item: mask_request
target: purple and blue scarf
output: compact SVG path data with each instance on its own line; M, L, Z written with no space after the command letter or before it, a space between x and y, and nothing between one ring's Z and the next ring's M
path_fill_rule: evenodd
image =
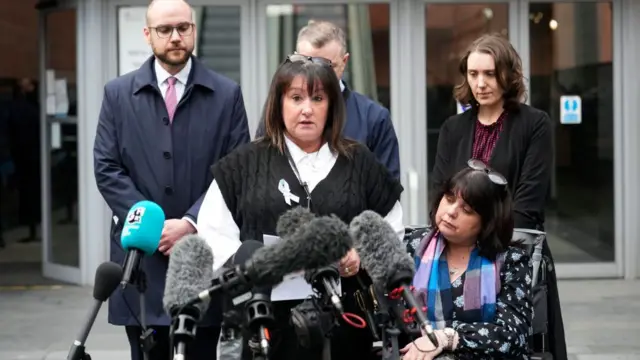
M452 321L454 305L451 290L451 285L448 266L446 258L442 255L447 244L440 232L435 232L429 240L426 236L416 254L415 260L417 270L413 280L413 285L419 301L427 307L427 317L435 328L441 329L447 326L447 321ZM478 249L474 248L471 253L465 276L463 288L464 306L464 311L478 310L481 315L479 322L493 322L496 311L496 297L500 290L500 269L504 259L504 253L498 256L495 262L483 257L478 254Z

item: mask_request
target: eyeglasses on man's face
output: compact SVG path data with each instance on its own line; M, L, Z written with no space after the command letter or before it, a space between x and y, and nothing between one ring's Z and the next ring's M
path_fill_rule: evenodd
M193 23L185 22L174 26L172 25L161 25L154 27L149 27L149 29L155 29L156 35L160 38L169 38L173 35L174 30L177 31L180 36L188 36L192 35L194 27Z

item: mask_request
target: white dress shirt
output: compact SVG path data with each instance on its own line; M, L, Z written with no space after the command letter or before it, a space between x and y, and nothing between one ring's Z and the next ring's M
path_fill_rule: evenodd
M176 90L177 103L179 103L185 91L189 75L192 65L192 61L190 57L183 69L173 76L165 70L159 63L157 59L154 63L154 68L159 89L160 89L163 99L165 98L169 85L167 81L169 77L175 77L177 80L174 85ZM196 230L197 228L196 224L190 217L183 217L183 219L188 221Z
M218 269L233 255L241 245L240 230L234 220L232 214L228 208L216 181L214 180L207 191L198 215L197 223L198 235L207 241L212 250L214 259L213 271ZM323 145L319 151L312 153L306 153L286 137L285 139L287 147L302 179L299 180L307 183L310 192L327 176L337 160L337 155L331 152L327 144ZM405 230L404 228L402 207L398 201L385 218L398 235L399 239L403 238Z
M178 104L185 91L188 79L192 66L192 61L190 57L189 59L181 71L174 75L172 75L169 73L161 66L157 60L154 63L154 65L157 82L163 98L164 100L169 85L167 81L169 77L175 77L177 80L175 84L176 94Z

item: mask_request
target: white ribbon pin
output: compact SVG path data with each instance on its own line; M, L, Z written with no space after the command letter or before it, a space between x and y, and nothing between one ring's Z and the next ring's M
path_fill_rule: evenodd
M296 202L294 203L299 203L299 197L291 193L291 191L288 183L283 179L282 178L279 182L278 189L283 195L284 199L287 204L287 205L291 205L291 201Z

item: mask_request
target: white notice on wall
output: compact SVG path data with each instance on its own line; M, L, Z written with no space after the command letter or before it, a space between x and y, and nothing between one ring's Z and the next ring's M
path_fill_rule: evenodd
M143 30L146 25L146 7L120 7L118 10L118 38L119 76L137 69L153 54L150 46L146 41ZM199 27L201 10L198 8L194 8L193 21L196 25L196 30ZM196 53L196 48L194 47L194 56Z

